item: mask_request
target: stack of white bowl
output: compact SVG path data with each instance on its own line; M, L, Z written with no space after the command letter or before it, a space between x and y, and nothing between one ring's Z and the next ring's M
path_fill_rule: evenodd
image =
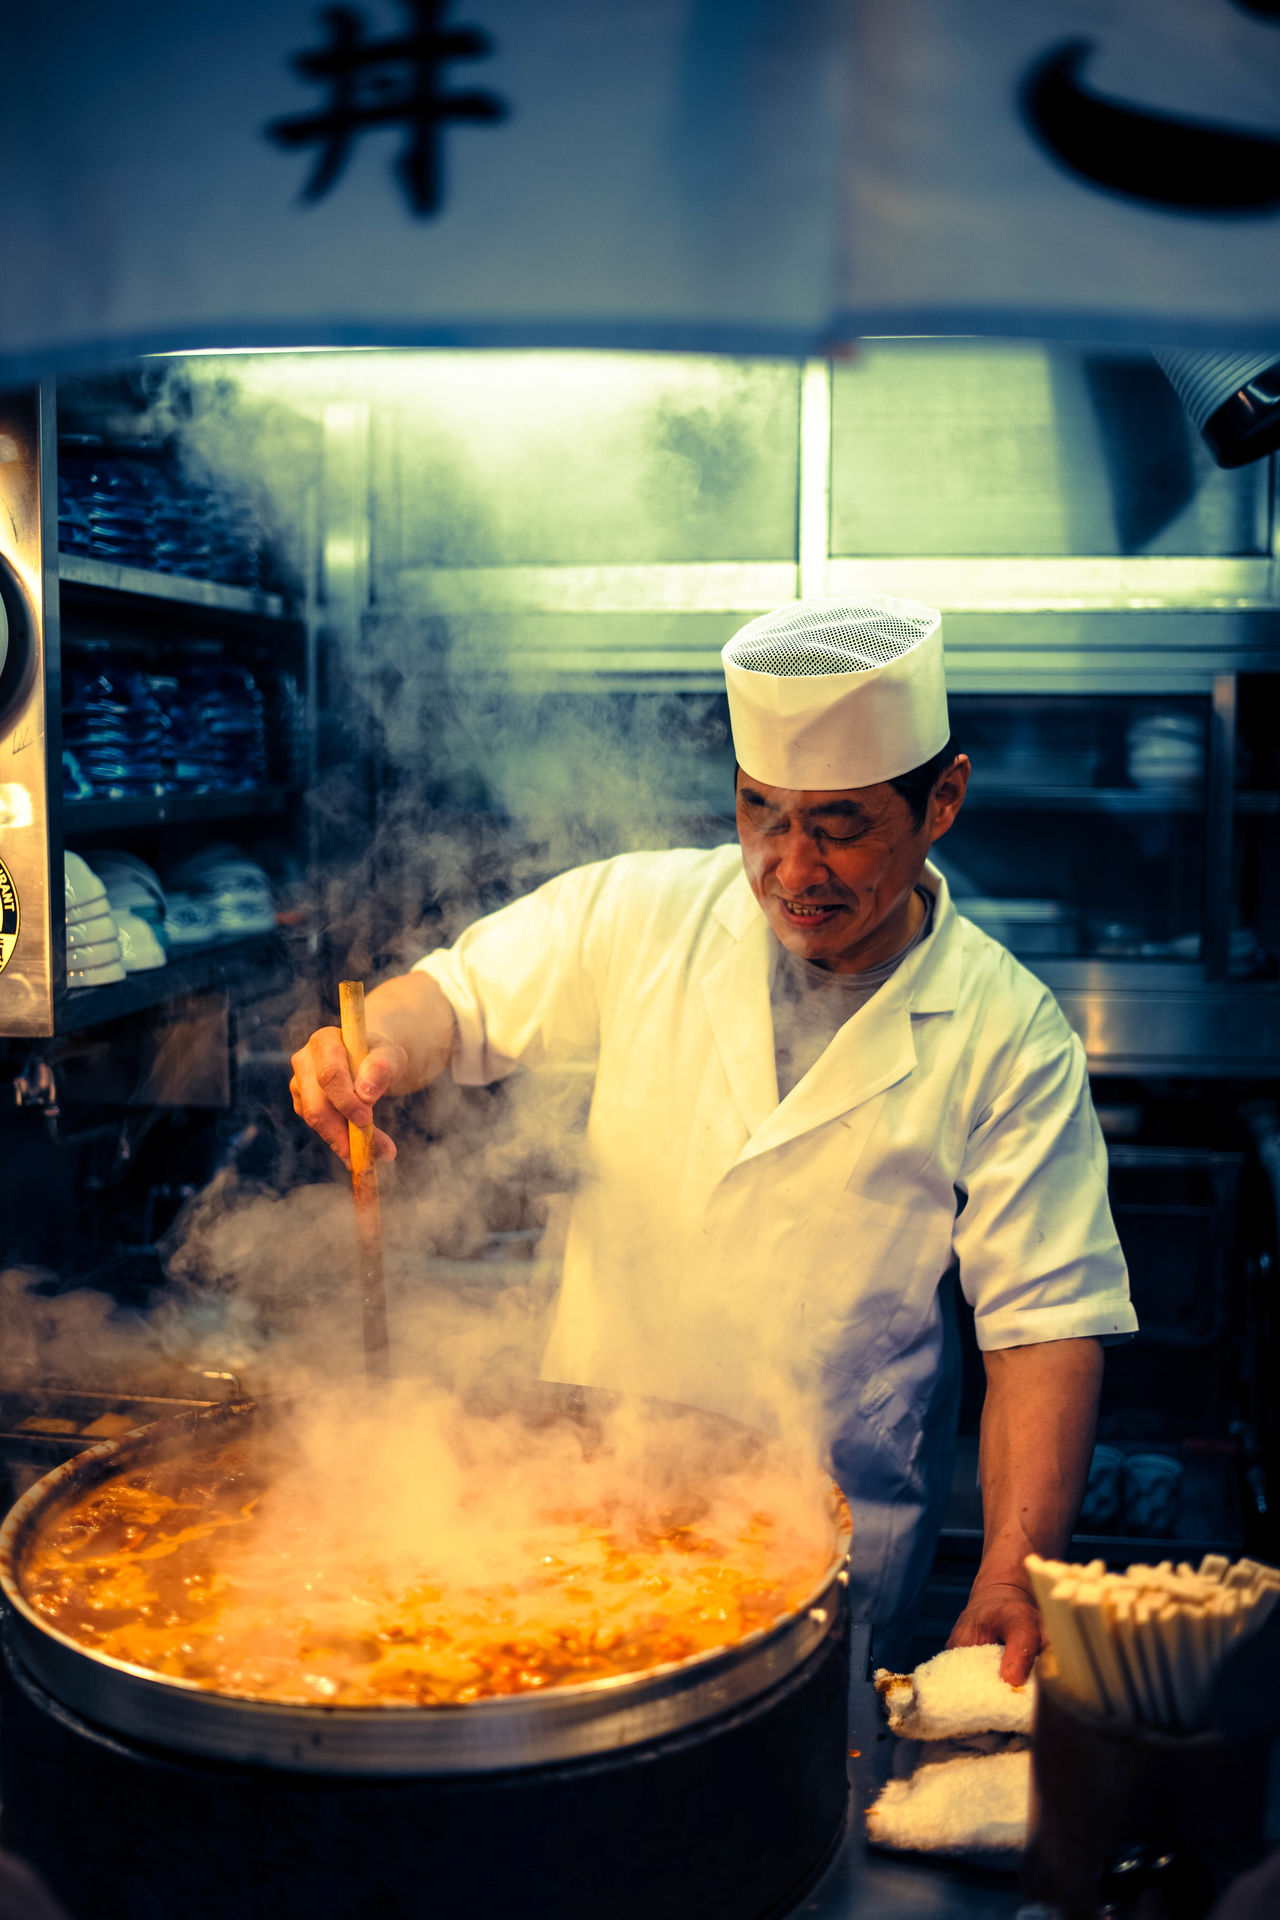
M119 931L124 968L129 972L148 971L167 965L168 947L165 933L166 901L164 889L154 870L136 856L120 850L104 849L97 856L97 869L106 888L109 903Z
M232 940L274 931L277 923L271 881L262 867L237 846L222 842L186 859L168 873L172 938L194 944L199 939Z
M67 985L73 988L106 985L123 981L126 976L119 933L102 879L80 856L68 850L64 855L67 967Z

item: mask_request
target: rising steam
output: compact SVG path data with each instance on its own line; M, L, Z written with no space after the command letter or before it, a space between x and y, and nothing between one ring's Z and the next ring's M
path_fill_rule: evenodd
M307 799L324 854L320 917L334 976L378 982L556 872L615 852L731 839L731 758L720 697L580 688L537 663L571 648L584 616L419 611L414 590L436 569L740 559L744 525L753 558L789 558L794 534L794 367L626 358L621 356L361 355L173 362L153 401L192 469L248 493L293 574L305 573L324 504L321 452L327 409L368 408L368 488L376 509L370 612L352 653L333 648L326 667L332 706L318 785ZM246 1172L235 1161L181 1213L163 1248L170 1287L149 1316L123 1324L96 1298L44 1299L22 1275L4 1276L5 1374L104 1385L137 1391L187 1365L232 1368L250 1393L343 1385L361 1371L350 1203L342 1168L319 1155L300 1169L285 1086L287 1054L329 1015L303 980L254 1043L279 1066L257 1084L261 1138L285 1138L275 1163ZM558 1241L578 1176L590 1073L518 1075L494 1093L441 1084L378 1117L396 1137L401 1157L382 1173L394 1369L422 1381L427 1428L484 1382L536 1375L556 1282ZM755 1376L750 1416L814 1444L815 1412L727 1301L709 1337L686 1355L687 1399L723 1405L718 1375ZM418 1536L452 1495L441 1448L419 1436L432 1477L406 1476L403 1446L381 1463L377 1440L336 1452L322 1422L308 1443L333 1481L358 1457L365 1486L384 1489L386 1525ZM586 457L557 465L566 417ZM736 621L710 620L700 645L717 647ZM529 408L526 432L511 426L516 403Z

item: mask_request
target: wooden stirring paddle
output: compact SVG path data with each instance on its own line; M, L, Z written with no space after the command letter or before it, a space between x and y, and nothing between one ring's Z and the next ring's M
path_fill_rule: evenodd
M349 1121L349 1139L358 1255L362 1325L367 1379L372 1384L381 1384L389 1378L389 1349L383 1271L383 1255L378 1182L373 1142L373 1121L363 1128ZM363 981L342 981L339 985L341 1031L353 1082L368 1051Z

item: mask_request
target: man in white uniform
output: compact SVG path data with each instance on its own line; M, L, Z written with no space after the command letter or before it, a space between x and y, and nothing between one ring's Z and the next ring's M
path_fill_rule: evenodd
M927 852L958 814L970 769L949 743L939 615L908 602L796 602L749 624L723 650L738 771L738 847L624 856L569 872L497 913L369 996L370 1052L353 1086L337 1029L322 1029L294 1058L294 1108L345 1158L348 1119L366 1125L379 1096L421 1087L449 1064L460 1083L487 1084L520 1067L578 1059L595 1063L585 1180L575 1199L545 1376L690 1402L761 1421L801 1403L817 1416L854 1517L853 1596L858 1615L884 1625L900 1616L926 1574L950 1483L956 1400L955 1334L948 1308L952 1270L974 1314L988 1381L981 1430L984 1557L951 1644L1003 1641L1005 1677L1024 1679L1041 1637L1022 1557L1065 1549L1088 1470L1105 1340L1135 1329L1081 1046L1048 991L995 942L957 915Z

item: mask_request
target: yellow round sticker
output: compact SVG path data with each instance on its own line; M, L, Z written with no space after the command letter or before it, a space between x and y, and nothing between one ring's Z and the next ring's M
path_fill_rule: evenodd
M0 973L6 967L15 949L20 923L20 910L17 889L7 869L0 862Z

